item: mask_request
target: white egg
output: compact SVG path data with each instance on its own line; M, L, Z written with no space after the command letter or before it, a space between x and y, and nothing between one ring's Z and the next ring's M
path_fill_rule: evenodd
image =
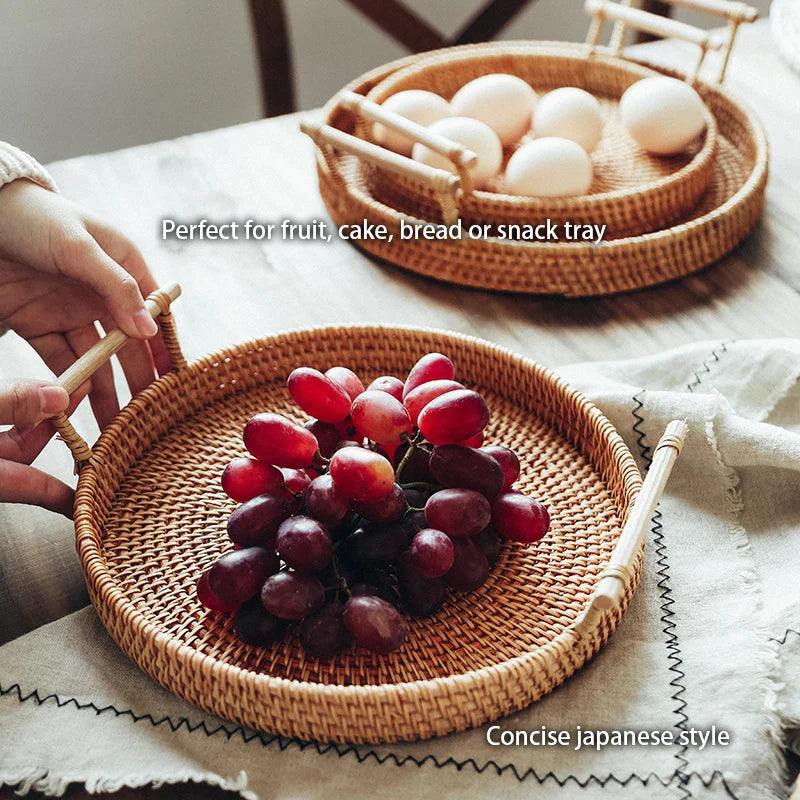
M550 92L539 99L533 114L533 129L536 135L542 137L557 137L569 139L577 143L588 153L595 148L602 135L603 122L600 105L596 98L588 92L576 87L563 87Z
M621 97L619 105L620 116L629 134L643 149L656 154L674 154L683 151L706 128L705 106L697 92L684 81L665 76L642 79L630 86Z
M469 117L479 120L493 129L504 146L512 144L521 138L530 128L532 113L536 105L538 96L528 83L516 76L498 73L486 75L473 80L459 89L450 102L454 115Z
M390 96L381 105L385 109L426 127L439 120L452 115L449 103L440 96L432 92L421 90L406 90ZM406 156L411 154L414 143L412 139L379 123L373 126L373 136L376 142L387 148Z
M495 132L488 126L476 119L465 117L449 117L438 121L429 126L430 130L462 145L476 154L477 162L470 170L470 174L477 188L482 187L499 172L503 160L502 146ZM455 173L456 169L450 160L417 142L413 149L412 156L415 160L433 167L450 171Z
M528 142L520 147L509 160L505 174L505 189L508 194L547 197L557 197L583 195L587 193L592 181L592 165L589 156L581 146L571 140L555 137L545 137Z

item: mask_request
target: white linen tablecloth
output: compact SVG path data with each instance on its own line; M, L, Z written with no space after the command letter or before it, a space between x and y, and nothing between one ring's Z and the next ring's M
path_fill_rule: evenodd
M616 425L644 470L668 420L686 417L691 433L649 531L643 578L632 605L612 639L599 655L558 689L526 710L500 721L508 729L671 729L677 732L714 727L730 734L728 746L679 745L590 748L493 746L486 742L486 727L435 740L384 746L336 746L287 740L250 731L201 712L156 685L119 651L89 607L0 647L0 782L57 794L70 782L85 783L90 791L183 781L201 781L239 791L243 797L289 800L369 795L376 798L552 797L559 798L732 798L762 800L786 796L783 748L799 746L800 588L797 576L800 515L800 340L706 342L638 360L574 365L558 371L594 400Z

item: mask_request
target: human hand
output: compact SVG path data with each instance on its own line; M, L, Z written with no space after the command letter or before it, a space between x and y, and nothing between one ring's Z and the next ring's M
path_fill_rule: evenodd
M10 430L0 433L0 502L17 502L35 504L71 517L73 505L73 490L63 482L29 465L53 435L55 428L45 419L63 411L71 411L85 394L80 392L71 399L63 388L43 381L15 380L0 382L0 425L14 425Z
M125 236L61 196L25 180L17 180L0 188L0 324L26 339L55 374L60 374L101 338L95 325L98 321L105 331L118 327L133 338L117 355L133 395L151 383L155 376L169 370L169 358L158 331L142 300L157 286L137 248ZM101 429L120 409L109 363L95 373L88 388L91 405Z

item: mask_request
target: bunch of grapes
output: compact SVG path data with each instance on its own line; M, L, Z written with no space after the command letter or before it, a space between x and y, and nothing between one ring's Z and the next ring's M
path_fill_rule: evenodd
M448 590L470 592L484 584L505 540L536 543L549 529L549 513L540 502L512 489L521 469L518 457L507 447L483 444L489 413L484 397L455 381L452 362L444 355L430 352L418 361L404 382L393 376L378 377L365 389L357 374L339 365L324 373L304 366L292 372L288 380L289 395L312 419L303 426L275 413L256 414L244 427L244 444L252 457L236 458L222 472L222 489L239 504L228 519L227 532L235 547L201 575L196 585L199 601L213 611L235 612L235 631L242 642L267 647L294 625L304 649L312 657L330 658L353 642L379 654L400 649L407 633L404 614L425 618L443 606Z

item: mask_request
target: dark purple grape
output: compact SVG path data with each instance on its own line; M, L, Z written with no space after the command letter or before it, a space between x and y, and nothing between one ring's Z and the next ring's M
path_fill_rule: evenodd
M262 547L252 547L239 550L224 555L209 569L208 585L211 592L223 603L236 606L256 595L268 577L277 572L280 566L279 559L273 551Z
M330 659L347 647L351 638L343 620L344 607L339 601L334 601L325 605L318 611L304 619L300 627L299 635L302 647L307 654L313 657L321 659Z
M352 505L353 510L367 520L375 522L386 523L395 521L401 518L407 509L406 498L400 486L395 483L389 493L384 499L370 503L354 501Z
M357 596L349 599L346 603L343 616L345 625L358 645L374 652L384 654L399 649L405 640L406 632L406 624L398 610L388 602L373 596Z
M502 548L502 538L498 532L490 525L476 535L472 537L472 540L484 554L490 567L494 565L498 561Z
M485 452L461 445L442 445L434 448L430 461L430 469L437 482L448 488L459 488L472 489L482 494L491 500L500 492L504 482L504 473L499 463L491 456Z
M283 522L279 528L276 539L276 548L278 553L288 566L301 573L317 573L331 561L332 541L323 525L315 519L305 516L293 516Z
M416 617L426 617L433 613L441 607L446 597L446 590L444 581L439 578L428 578L419 573L412 564L410 552L404 552L397 563L397 575L401 598L407 611Z
M505 492L510 490L513 485L518 478L520 473L520 463L518 458L514 451L509 448L498 445L488 445L481 448L481 451L490 455L499 463L504 473L504 484L501 491Z
M429 527L424 511L413 511L406 514L403 520L403 525L409 535L409 539L412 539L417 532L425 528Z
M261 600L264 606L269 612L282 619L291 620L299 620L317 611L324 604L325 592L323 585L316 577L300 575L293 572L280 572L269 577L264 583L261 592Z
M425 508L425 516L430 527L443 531L450 537L468 537L480 532L488 525L491 519L491 507L489 501L481 494L471 489L451 488L434 493L427 502Z
M336 487L331 476L326 474L313 479L305 491L305 512L311 517L327 525L331 525L340 521L344 518L348 510L349 501L346 495Z
M286 627L286 623L268 612L264 607L259 597L253 597L242 605L236 614L234 624L234 628L237 638L247 644L263 647L271 644L280 638Z
M382 599L396 607L399 605L399 597L393 588L383 583L368 583L364 582L355 584L350 586L350 591L352 596L374 596Z
M378 567L387 566L396 560L399 555L408 547L408 533L401 523L396 522L383 525L372 523L358 529L348 541L348 545L353 545L358 556L364 565L370 567Z
M435 481L430 470L430 463L431 454L427 450L420 447L415 447L415 449L403 466L402 472L397 477L400 483L424 482L428 483ZM395 468L398 468L409 447L405 442L397 450L393 460Z
M418 488L407 488L403 490L408 506L412 508L424 509L426 502L433 492Z
M438 578L444 575L453 566L454 556L453 542L447 534L442 531L431 528L427 528L418 532L412 541L410 550L413 566L424 576L430 578Z
M342 438L339 428L336 424L323 422L319 420L311 420L303 426L314 435L318 443L320 454L325 458L330 458L335 450L336 446Z
M471 539L460 538L454 540L454 563L450 570L445 574L444 579L449 586L456 591L465 592L472 591L483 585L489 574L489 565L485 555Z
M206 608L213 611L224 612L230 612L236 610L237 605L225 603L212 592L209 586L208 582L210 570L206 570L198 579L196 583L196 595L201 604Z
M244 548L258 546L273 546L279 525L292 513L288 500L282 495L277 493L260 495L249 500L242 504L233 511L227 523L227 531L230 538L236 545Z

